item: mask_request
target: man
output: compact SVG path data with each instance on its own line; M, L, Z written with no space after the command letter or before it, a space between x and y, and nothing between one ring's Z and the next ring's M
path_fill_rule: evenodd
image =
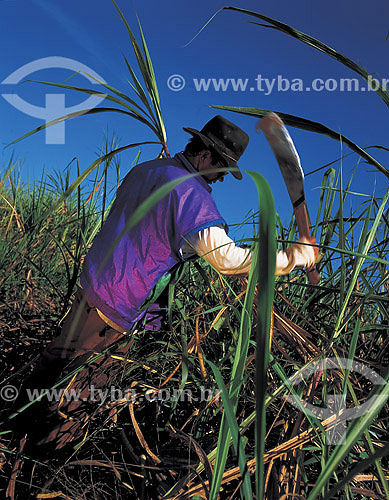
M80 366L94 353L101 352L142 321L147 329L159 328L158 303L145 307L151 292L178 264L197 255L201 256L223 275L248 275L252 259L250 251L239 247L227 236L228 227L211 196L211 183L223 180L230 170L236 179L242 178L237 162L246 148L249 139L246 133L234 124L220 116L215 116L200 131L190 128L183 129L193 136L184 151L171 158L158 159L140 164L131 170L122 182L108 217L93 243L85 259L80 280L81 285L69 314L64 323L61 334L47 348L41 356L32 379L36 384L43 379L46 388L55 381L66 365L66 373ZM284 252L277 252L276 275L287 274L296 266L309 267L315 263L316 253L312 246L293 244ZM169 183L175 184L171 190L144 213L141 219L128 227L129 221L139 207L163 186ZM66 422L40 442L44 443L56 438L59 448L74 438L76 430L71 422ZM103 385L108 379L102 368L99 374L99 384ZM80 403L74 401L67 412L77 410ZM121 350L127 352L128 345Z

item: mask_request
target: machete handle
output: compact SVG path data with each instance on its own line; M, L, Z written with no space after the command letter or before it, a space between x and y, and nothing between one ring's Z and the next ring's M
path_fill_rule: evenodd
M297 226L300 238L305 237L311 240L312 244L316 242L313 236L311 236L308 221L308 213L305 201L294 207L294 213ZM307 274L309 282L316 285L320 282L320 275L315 266L308 270L307 269ZM315 256L317 259L318 251L318 247L314 247Z

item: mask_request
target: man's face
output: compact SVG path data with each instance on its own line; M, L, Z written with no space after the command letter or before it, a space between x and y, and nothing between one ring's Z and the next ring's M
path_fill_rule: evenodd
M225 166L224 162L218 159L214 160L210 151L207 150L200 153L200 160L198 166L198 171L203 172L212 170L216 170L213 172L209 172L202 175L209 184L212 184L218 181L223 182L225 177L229 172L224 170Z

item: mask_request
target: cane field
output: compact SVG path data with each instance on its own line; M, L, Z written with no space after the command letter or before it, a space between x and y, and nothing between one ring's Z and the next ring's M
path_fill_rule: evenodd
M364 150L351 140L319 123L280 113L285 125L323 134L339 141L339 158L323 170L318 210L310 212L311 230L319 246L320 284L312 285L302 270L274 278L275 249L284 249L298 237L295 220L284 226L275 211L273 196L265 179L255 171L248 172L258 189L258 202L251 217L242 222L252 235L239 243L253 248L254 260L248 279L222 277L203 260L184 263L164 290L168 312L159 332L150 332L141 325L102 355L92 355L86 364L99 373L101 356L107 361L108 386L116 389L89 403L82 422L82 434L64 451L53 453L49 460L24 452L25 440L15 441L9 428L15 409L3 399L0 416L0 489L8 499L93 499L184 500L188 499L341 500L389 499L388 385L389 315L389 189L382 198L353 192L353 175L345 177L342 166L342 151L353 152L356 172L361 159L379 171L383 183L388 183L389 171L374 158L374 149ZM75 160L69 169L56 173L44 173L39 182L24 183L16 157L0 167L0 323L1 387L20 387L37 356L56 334L74 295L84 256L108 214L113 197L107 177L121 179L120 151L133 150L135 163L142 144L118 144L113 137L101 146L101 156L86 169ZM133 85L129 95L104 83L107 94L104 110L90 112L119 112L151 129L164 157L169 154L157 82L141 25L135 34L114 2L138 65L123 64ZM243 12L255 22L263 22L336 59L367 80L369 74L354 62L306 34L259 13ZM173 187L168 185L155 192L127 223L129 229ZM261 119L270 109L216 107ZM54 386L70 390L76 383L79 369ZM46 82L51 85L93 95L94 90ZM389 105L389 92L378 87L376 97ZM119 350L129 342L130 347L124 356Z

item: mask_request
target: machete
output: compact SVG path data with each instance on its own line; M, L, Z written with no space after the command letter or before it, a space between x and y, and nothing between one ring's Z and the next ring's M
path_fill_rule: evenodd
M279 116L274 113L270 113L257 123L257 132L262 129L272 149L282 174L293 206L295 218L300 238L305 237L315 244L315 239L311 236L309 227L307 206L305 202L304 185L304 175L299 156L290 135ZM312 269L307 270L308 277L310 284L318 284L320 280L320 276L315 267L310 268ZM315 255L317 255L317 249L315 249Z

